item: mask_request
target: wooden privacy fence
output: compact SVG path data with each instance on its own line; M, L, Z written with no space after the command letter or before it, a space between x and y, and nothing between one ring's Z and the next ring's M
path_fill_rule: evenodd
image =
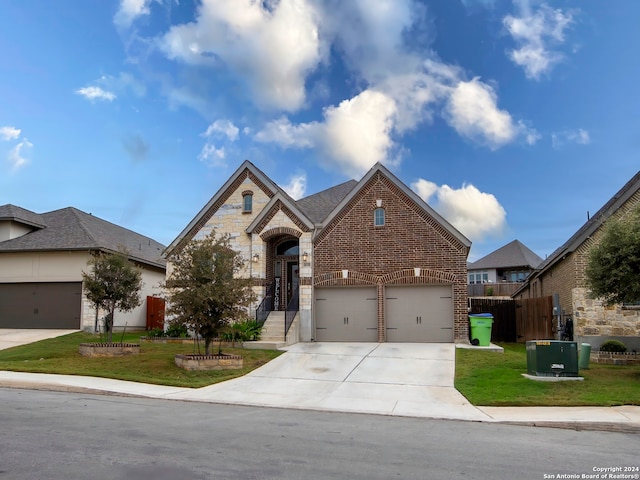
M553 300L552 296L535 298L516 300L516 326L517 342L522 343L531 340L550 340L554 339L553 324Z
M552 296L519 300L506 299L469 298L470 307L469 314L480 313L491 313L494 318L491 335L491 341L496 342L516 342L523 343L529 340L548 339L553 339L553 303Z
M516 342L516 309L514 300L502 299L476 298L470 298L470 315L481 313L491 313L494 318L491 334L491 340L495 342Z

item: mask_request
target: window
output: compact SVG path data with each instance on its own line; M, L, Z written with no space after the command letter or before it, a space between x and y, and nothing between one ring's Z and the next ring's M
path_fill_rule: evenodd
M374 225L377 226L384 226L385 224L385 210L382 208L376 208L374 212Z
M276 255L281 256L281 255L288 256L299 255L299 246L297 240L289 240L279 244L276 249Z
M244 193L243 194L243 213L251 213L252 211L252 193L250 192L246 192Z
M483 271L481 272L471 272L468 274L469 278L469 284L477 284L488 283L489 281L488 271Z

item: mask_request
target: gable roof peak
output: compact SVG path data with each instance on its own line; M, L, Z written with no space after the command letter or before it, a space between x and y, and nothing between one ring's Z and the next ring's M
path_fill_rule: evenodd
M476 261L468 265L468 269L472 270L492 268L527 267L534 269L542 263L543 259L521 242L516 239Z

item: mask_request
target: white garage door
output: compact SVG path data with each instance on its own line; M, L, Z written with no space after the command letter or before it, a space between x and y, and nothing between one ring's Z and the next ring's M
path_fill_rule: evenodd
M386 342L430 342L434 343L453 342L454 338L453 327L454 323L452 286L438 285L436 286L387 286L385 292L385 316L387 331Z
M377 323L377 295L375 287L349 287L333 288L325 287L315 289L315 301L316 341L337 342L378 342Z

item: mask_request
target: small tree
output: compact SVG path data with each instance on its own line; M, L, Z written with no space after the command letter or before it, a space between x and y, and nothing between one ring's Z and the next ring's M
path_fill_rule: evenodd
M246 317L246 310L253 298L250 279L235 278L235 274L242 268L244 262L240 255L231 248L228 235L215 239L214 231L204 240L193 240L178 253L170 259L172 265L171 272L165 284L167 290L168 312L174 321L182 323L205 340L205 355L209 355L211 342L232 322Z
M590 250L586 272L587 286L596 298L602 298L604 305L610 305L624 303L634 303L640 301L640 205L625 216L616 220L609 220L603 228L602 236L598 244Z
M105 322L105 329L107 333L107 342L111 344L115 309L125 312L130 311L141 304L139 293L143 285L141 271L130 262L125 252L121 251L116 253L98 254L91 258L87 263L91 268L91 273L82 272L82 276L87 298L94 303L97 309L102 308L108 312Z

